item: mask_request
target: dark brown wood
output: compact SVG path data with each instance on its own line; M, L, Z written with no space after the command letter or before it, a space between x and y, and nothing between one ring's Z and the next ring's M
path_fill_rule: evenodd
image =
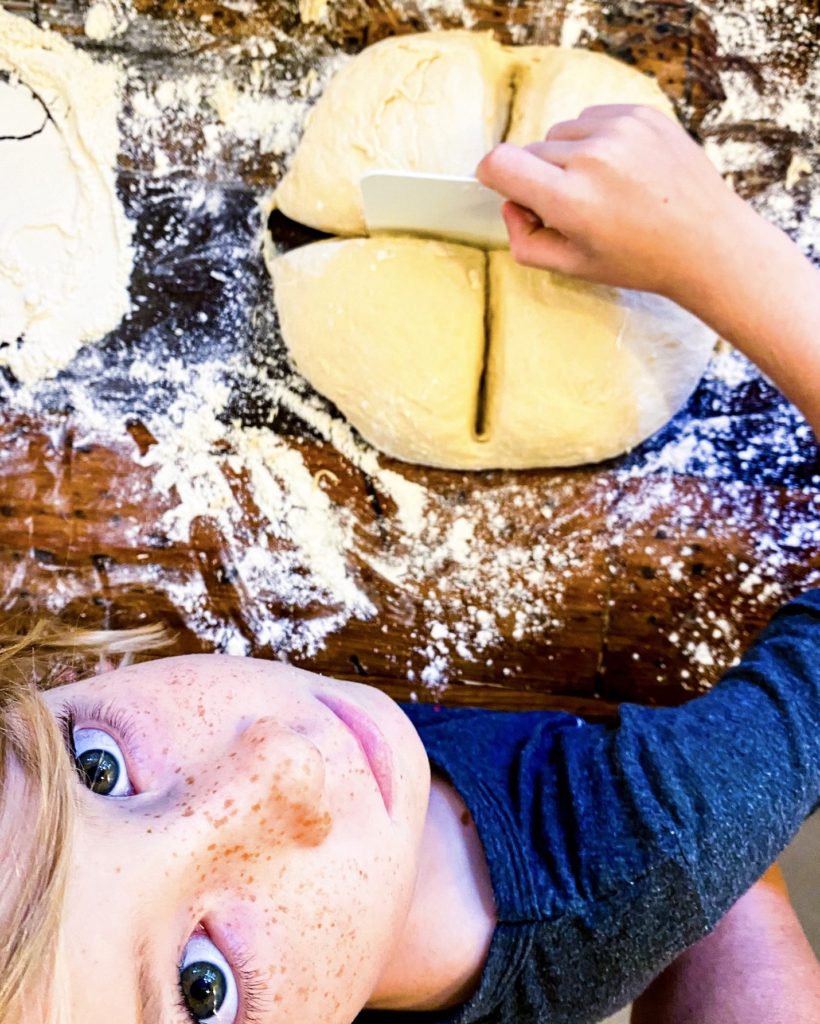
M429 628L422 609L423 591L415 596L393 590L362 566L362 582L379 609L374 619L365 622L353 619L312 658L293 661L323 673L375 683L397 697L481 703L496 707L564 707L578 713L609 712L622 700L669 704L678 702L713 680L780 602L777 595L762 603L743 596L737 564L754 559L754 538L735 535L730 548L725 539L700 536L695 525L688 535L674 524L674 509L660 509L624 542L600 552L597 570L573 581L564 599L559 628L547 628L542 641L515 642L510 635L479 662L453 660L450 687L436 692L406 678L406 666L423 667L412 634ZM121 446L74 445L70 416L49 421L47 432L38 421L15 420L3 422L0 489L0 597L7 612L19 606L53 605L57 593L67 621L89 625L125 626L163 620L179 633L175 652L207 650L169 599L167 589L205 578L209 614L228 623L245 622L244 634L253 642L253 616L246 597L220 572L220 540L207 520L197 526L189 543L170 543L154 526L169 504L147 486L152 470L133 463L139 447L124 426ZM690 661L669 635L698 629L709 613L723 617L730 608L733 624L732 644L710 643L716 662L687 683L681 676ZM365 523L375 515L361 480L331 448L301 445L303 455L312 468L332 469L338 482L328 483ZM607 531L610 510L597 497L603 471L578 471L574 499L590 535ZM798 592L803 579L820 566L820 551L813 549L801 569L792 565L785 592ZM703 482L680 480L673 501L695 505ZM668 552L681 562L679 584L653 569ZM282 608L282 614L312 616L329 608ZM779 507L808 499L783 493L775 498ZM258 647L255 653L271 657L275 652ZM379 532L365 532L375 547Z

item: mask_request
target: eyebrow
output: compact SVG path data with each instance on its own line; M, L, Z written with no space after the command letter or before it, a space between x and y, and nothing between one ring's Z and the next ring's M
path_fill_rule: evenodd
M160 983L153 968L153 962L147 942L141 942L138 946L136 952L138 967L137 979L138 983L139 1011L138 1024L161 1024L168 1019L165 1013L165 1001L163 997L163 987Z

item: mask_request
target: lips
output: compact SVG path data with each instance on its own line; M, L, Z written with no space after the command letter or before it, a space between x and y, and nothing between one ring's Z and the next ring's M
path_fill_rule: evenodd
M360 708L333 695L321 694L316 699L337 717L358 742L379 789L388 814L392 814L393 794L393 759L390 747L381 731L367 714Z

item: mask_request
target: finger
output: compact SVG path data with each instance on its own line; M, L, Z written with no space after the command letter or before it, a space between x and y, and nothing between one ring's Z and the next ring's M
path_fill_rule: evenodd
M542 141L532 143L522 148L540 159L563 169L567 167L573 153L577 151L577 143L566 141Z
M522 265L570 274L576 273L579 265L579 254L575 246L564 236L554 229L545 227L532 212L511 202L506 202L502 209L509 236L511 253L515 261Z
M624 116L634 116L639 110L643 109L642 105L636 104L594 104L585 108L579 115L579 119L590 120L604 120Z
M579 141L587 138L597 130L596 122L592 119L577 119L558 122L550 127L545 138L547 142L568 141Z
M640 105L632 104L599 104L585 107L580 113L576 119L558 122L549 129L546 135L546 141L575 141L585 139L596 133L602 124L615 118L626 116L635 116L637 112L646 109Z
M476 173L481 183L526 208L532 208L551 203L560 192L564 173L561 169L535 156L526 150L503 142L494 149L479 163Z
M516 223L520 223L522 228L526 228L532 231L545 226L540 217L531 210L511 201L508 201L502 205L502 213L509 227L509 219L512 218Z

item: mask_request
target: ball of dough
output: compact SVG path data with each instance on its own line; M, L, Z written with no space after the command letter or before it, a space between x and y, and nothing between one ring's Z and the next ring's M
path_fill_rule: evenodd
M435 173L472 175L478 162L500 139L508 119L511 77L505 52L489 35L457 31L393 37L371 46L339 70L311 113L288 172L275 192L274 204L287 216L311 227L339 235L363 234L365 230L360 187L362 174L374 169L399 169Z
M284 338L297 367L319 391L328 396L372 444L397 458L450 469L558 467L597 461L625 452L662 426L686 401L704 370L715 341L712 331L672 303L657 296L604 287L516 265L508 252L484 253L462 246L416 239L385 238L317 244L271 261ZM380 167L468 174L502 134L518 145L542 138L554 123L575 117L587 106L609 102L648 104L674 118L674 109L653 80L602 54L548 47L503 48L486 37L456 31L393 39L364 51L337 76L315 109L290 171L274 198L288 216L337 233L363 231L359 181L365 170Z
M271 260L271 270L282 332L296 368L323 394L329 397L368 441L387 454L408 461L440 466L473 465L473 430L484 346L486 256L480 251L463 246L411 238L374 238L317 242Z
M532 46L510 50L515 60L515 97L505 140L516 145L525 145L543 138L554 124L577 118L586 107L609 103L649 105L674 119L675 113L670 101L653 79L629 66L603 54L578 49Z

